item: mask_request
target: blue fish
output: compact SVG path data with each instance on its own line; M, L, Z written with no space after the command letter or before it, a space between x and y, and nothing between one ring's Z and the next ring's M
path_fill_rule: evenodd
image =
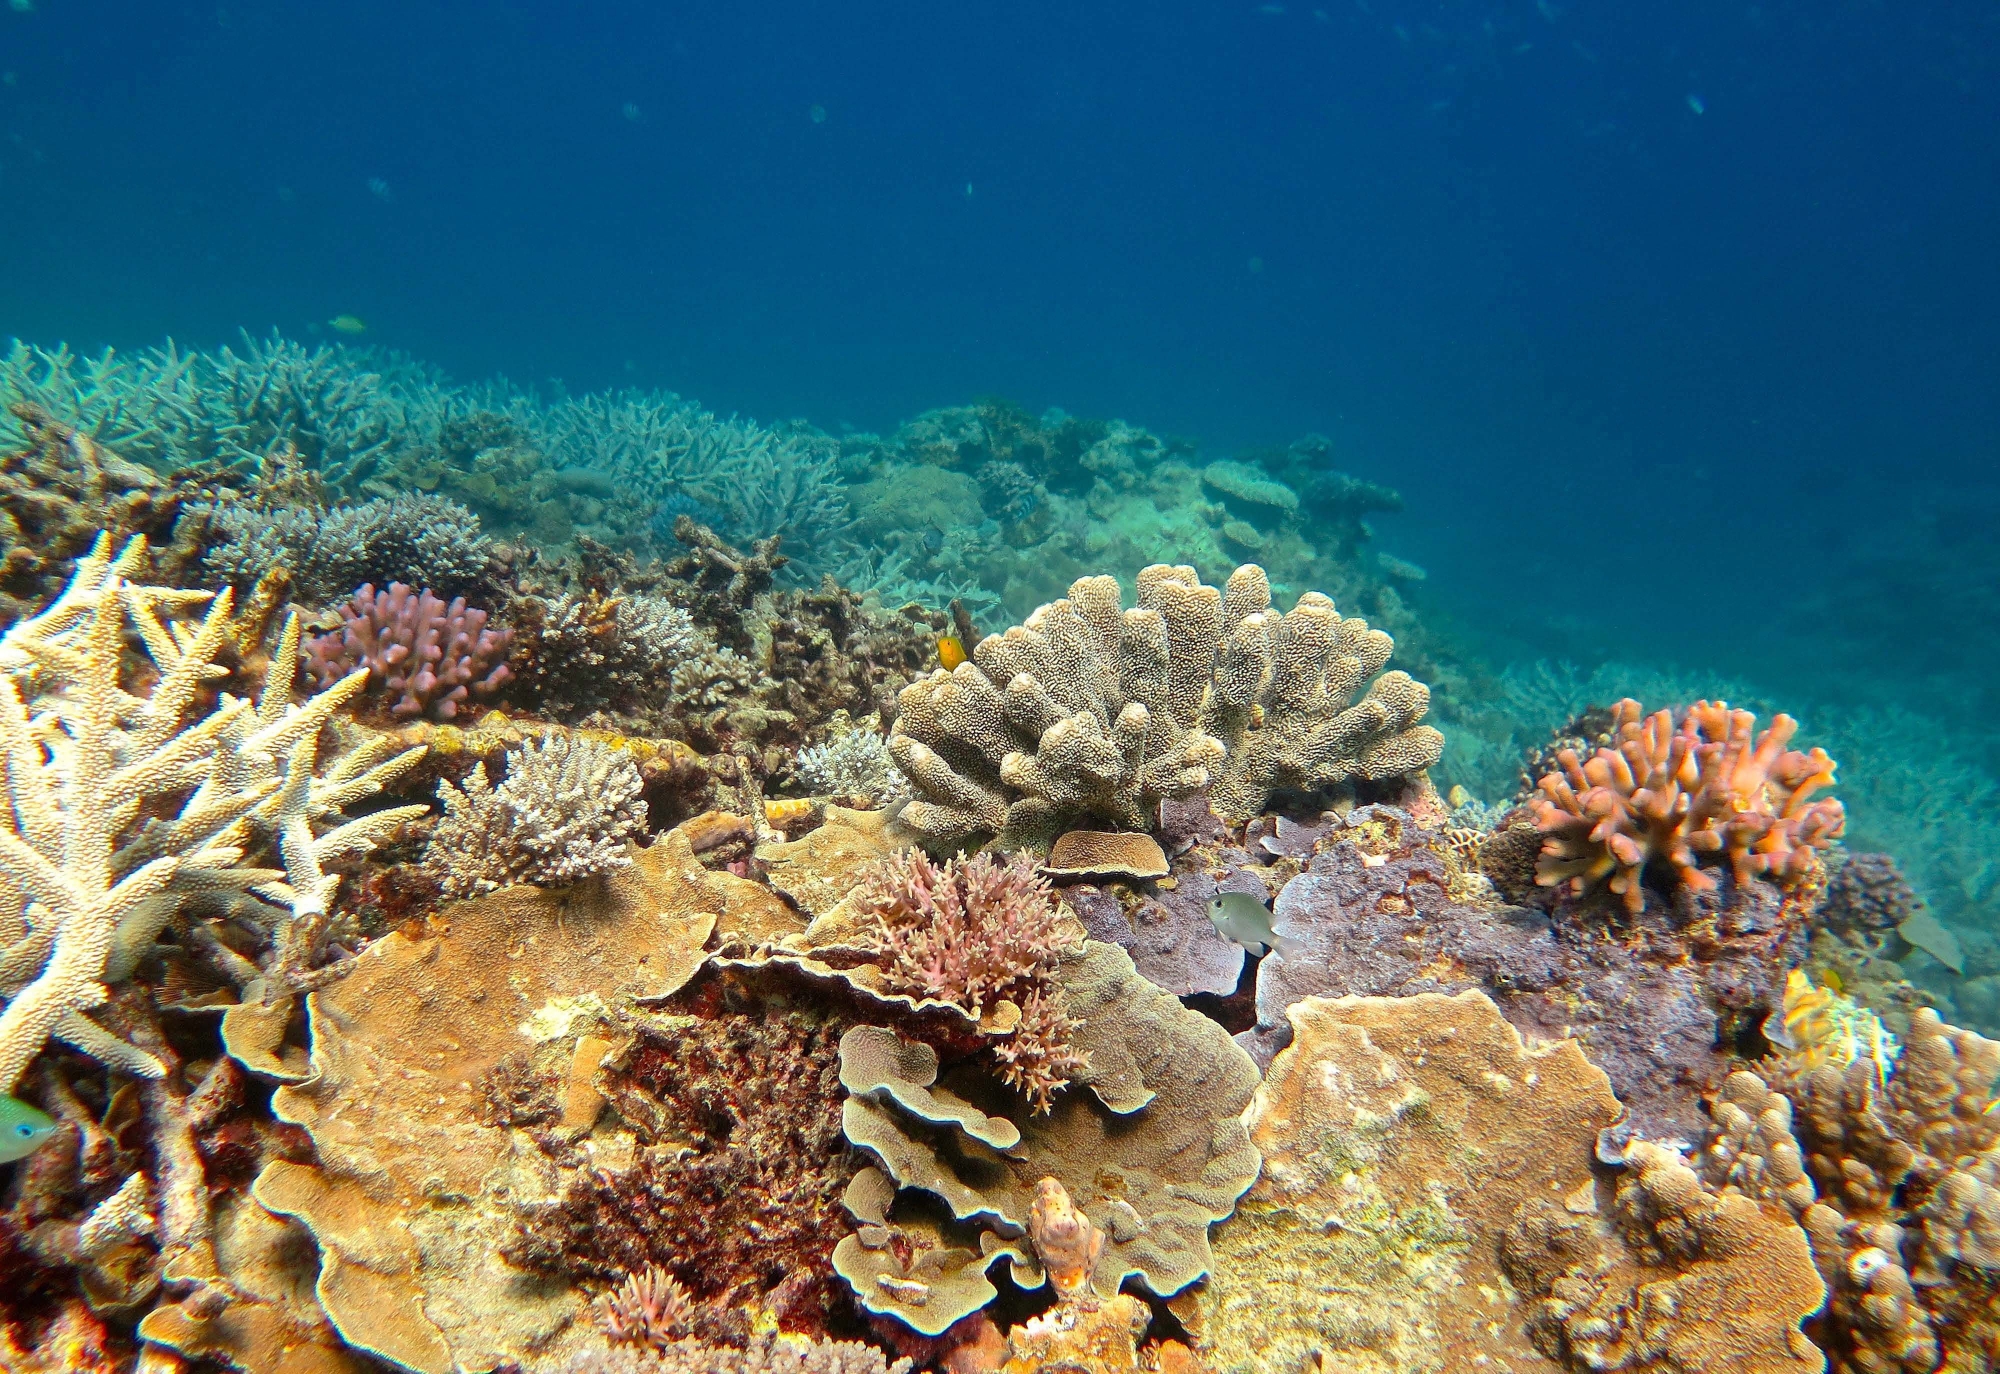
M36 1151L56 1130L56 1122L41 1110L10 1096L0 1097L0 1163L16 1161Z

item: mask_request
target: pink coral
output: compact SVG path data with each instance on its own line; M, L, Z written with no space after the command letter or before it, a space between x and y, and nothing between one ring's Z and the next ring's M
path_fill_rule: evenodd
M1815 853L1841 834L1845 815L1839 800L1811 800L1812 793L1833 783L1834 763L1820 748L1809 753L1787 749L1798 722L1781 713L1759 734L1754 713L1702 701L1689 708L1678 726L1666 709L1642 719L1640 703L1626 698L1613 708L1613 743L1583 762L1572 749L1557 755L1559 770L1540 779L1534 822L1545 836L1535 880L1546 887L1565 883L1578 894L1603 881L1635 915L1643 908L1642 878L1647 863L1664 860L1694 890L1713 890L1714 878L1698 866L1703 855L1726 854L1738 882L1762 876L1789 888L1813 871Z
M686 1288L663 1268L655 1265L627 1275L619 1287L599 1298L596 1310L600 1330L613 1343L651 1346L663 1349L693 1333L696 1304Z
M1036 874L1032 859L1023 855L1002 866L989 852L937 866L919 850L887 858L865 878L859 901L877 916L889 983L898 992L955 1003L976 1016L982 1015L1013 985L1042 976L1051 968L1064 941L1049 884Z
M994 1050L1002 1079L1028 1097L1038 1112L1050 1111L1053 1093L1087 1066L1087 1058L1070 1045L1075 1028L1052 976L1058 956L1074 935L1058 909L1049 886L1025 854L1002 865L990 852L937 865L918 850L886 859L864 877L857 898L878 920L876 943L888 987L896 992L955 1004L987 1026L997 1026Z
M510 629L487 629L488 613L455 597L448 605L426 590L419 593L403 583L391 582L385 592L365 583L341 610L342 626L310 641L307 668L320 691L360 666L370 670L370 689L389 702L389 714L400 719L425 715L452 721L469 695L490 696L512 677L505 661L512 638Z

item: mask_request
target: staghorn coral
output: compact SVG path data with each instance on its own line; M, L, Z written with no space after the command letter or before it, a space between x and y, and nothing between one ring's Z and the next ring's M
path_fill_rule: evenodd
M381 592L365 583L340 610L342 627L314 638L308 647L308 674L322 687L361 668L369 669L371 693L386 702L389 716L399 719L425 715L450 722L473 694L489 698L510 680L511 672L505 660L512 636L511 629L487 629L488 614L457 597L447 605L427 590L420 593L397 581Z
M589 738L552 735L507 752L505 777L495 786L484 763L461 787L442 780L437 793L445 814L432 835L424 861L447 897L469 897L519 883L559 889L629 864L624 842L645 832L647 811L639 770L628 754Z
M453 501L420 492L332 507L226 502L196 508L208 527L202 565L207 575L246 590L275 566L289 570L298 599L314 607L330 604L364 583L380 585L400 582L451 593L477 590L485 581L491 549L476 515Z
M1755 716L1720 703L1696 702L1677 724L1666 709L1644 718L1639 703L1627 697L1612 709L1612 742L1583 762L1572 748L1557 753L1558 770L1541 777L1533 818L1545 837L1536 879L1543 886L1565 885L1579 896L1601 882L1635 915L1644 905L1643 877L1649 865L1659 865L1696 891L1713 891L1716 880L1699 865L1705 855L1725 856L1738 883L1762 876L1787 888L1798 885L1816 868L1814 854L1840 835L1845 816L1838 800L1811 800L1812 794L1833 781L1834 762L1820 749L1807 753L1786 749L1798 723L1783 713L1754 737Z
M1159 803L1210 787L1217 813L1239 819L1256 813L1274 788L1317 790L1357 780L1383 781L1419 771L1436 761L1442 738L1420 722L1428 701L1427 690L1401 673L1385 674L1350 708L1351 693L1386 663L1393 642L1358 620L1341 621L1325 597L1310 592L1283 618L1271 611L1267 579L1254 564L1237 569L1224 592L1200 584L1191 568L1154 565L1139 574L1139 607L1121 613L1118 586L1109 576L1079 579L1067 599L1042 607L1023 625L981 641L972 661L915 683L903 691L889 748L918 794L903 816L933 846L946 848L993 836L1005 847L1048 843L1060 829L1092 817L1129 829L1150 829Z
M362 684L357 676L332 684L302 707L292 705L289 681L298 637L294 620L274 661L280 672L254 702L224 695L204 713L196 704L230 629L231 596L151 587L126 580L146 557L143 537L114 554L105 538L82 560L62 597L0 638L0 751L5 753L10 826L0 834L0 986L9 1000L0 1017L0 1090L10 1090L50 1035L128 1073L158 1076L158 1056L114 1036L82 1014L105 999L102 985L127 978L183 900L254 890L288 911L282 943L294 952L271 971L296 972L337 882L319 867L331 855L363 851L409 812L383 813L317 833L312 826L379 788L415 760L365 748L316 773L320 731ZM136 633L158 674L145 697L128 692L122 662L127 628ZM240 861L262 836L275 836L283 870L245 868ZM176 618L206 603L198 626Z
M882 971L882 985L889 993L954 1005L976 1022L1012 1032L994 1043L1003 1081L1024 1094L1038 1112L1047 1113L1057 1092L1088 1064L1070 1045L1075 1027L1066 1012L1061 991L1051 978L1061 951L1071 943L1068 925L1060 920L1048 883L1036 875L1032 861L1021 856L1003 865L989 853L936 865L924 853L914 850L885 860L864 874L852 901L875 925L863 939Z

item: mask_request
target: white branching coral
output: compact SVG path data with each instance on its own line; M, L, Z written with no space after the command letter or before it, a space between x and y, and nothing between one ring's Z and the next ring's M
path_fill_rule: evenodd
M910 795L909 784L889 754L886 738L877 731L850 723L844 710L835 713L828 742L801 750L795 766L800 782L815 796L825 796L867 808L883 807L905 799Z
M258 702L223 694L204 710L201 689L224 671L214 661L232 632L232 595L151 587L128 580L145 562L145 542L135 538L115 555L102 537L54 604L0 635L0 763L8 806L0 839L0 1093L10 1092L51 1035L127 1073L156 1077L161 1068L154 1056L112 1035L83 1014L106 1000L105 984L127 977L183 899L196 894L251 891L290 909L282 934L322 919L336 883L319 866L330 855L365 848L414 809L394 809L315 833L340 807L373 792L416 760L416 751L383 762L380 751L363 751L314 776L320 730L364 681L360 673L297 706L291 700L297 648L297 624L289 624ZM149 692L129 691L123 669L128 628L154 664ZM276 834L283 870L246 867L245 856ZM207 604L198 623L186 617Z
M587 738L557 734L508 752L506 777L494 785L483 764L461 787L442 780L437 793L446 813L434 833L424 861L450 897L470 897L517 883L559 888L629 863L625 840L644 833L647 813L638 769L626 752Z

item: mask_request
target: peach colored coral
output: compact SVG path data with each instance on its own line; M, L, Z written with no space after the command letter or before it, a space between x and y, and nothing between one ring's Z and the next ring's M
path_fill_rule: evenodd
M1643 908L1642 876L1649 863L1666 862L1686 885L1700 891L1714 890L1716 880L1700 866L1704 856L1725 855L1738 882L1761 876L1790 888L1814 870L1815 854L1843 832L1845 810L1837 799L1811 799L1816 791L1832 784L1835 764L1820 748L1805 752L1786 748L1798 728L1795 719L1781 713L1760 733L1753 713L1705 701L1688 708L1678 726L1667 709L1643 717L1640 703L1628 698L1613 707L1613 744L1582 761L1573 749L1558 754L1559 770L1542 777L1533 807L1535 823L1544 837L1535 880L1544 887L1565 884L1579 895L1603 882L1635 914Z

